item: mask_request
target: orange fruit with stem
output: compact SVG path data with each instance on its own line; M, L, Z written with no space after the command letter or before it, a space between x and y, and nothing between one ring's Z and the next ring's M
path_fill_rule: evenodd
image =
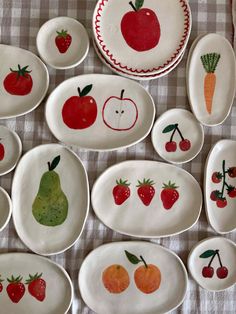
M121 293L127 289L130 283L130 281L128 273L124 267L120 265L116 264L110 266L103 271L102 278L103 283L105 288L111 293L117 294Z

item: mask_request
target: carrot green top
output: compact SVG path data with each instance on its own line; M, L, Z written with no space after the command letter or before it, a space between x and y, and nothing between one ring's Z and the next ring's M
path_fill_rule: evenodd
M211 53L201 56L201 59L203 66L205 69L207 73L214 73L218 64L220 58L220 54L214 53Z

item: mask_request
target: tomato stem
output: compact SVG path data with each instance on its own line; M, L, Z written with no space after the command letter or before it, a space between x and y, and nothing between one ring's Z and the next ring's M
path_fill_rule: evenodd
M131 0L129 3L130 5L133 9L133 10L137 12L137 10L133 4Z
M226 181L226 174L225 165L225 161L224 159L222 163L223 177L223 184L221 192L221 196L223 199L224 195L224 189L227 184Z

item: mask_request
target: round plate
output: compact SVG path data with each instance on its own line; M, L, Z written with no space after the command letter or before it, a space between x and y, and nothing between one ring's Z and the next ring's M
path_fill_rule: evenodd
M183 109L172 109L167 111L159 117L154 126L152 132L152 142L155 149L158 154L164 159L169 162L177 164L185 163L190 161L198 155L202 148L204 141L204 131L202 126L196 119L191 112Z
M1 231L5 228L9 221L11 216L12 210L12 203L10 198L8 194L4 189L0 187L0 231Z
M89 50L89 38L86 30L83 25L76 20L72 18L66 17L58 17L50 20L43 24L40 29L37 36L36 42L38 51L40 56L47 64L56 69L66 69L74 67L78 65L83 62L87 55Z
M4 175L4 174L8 173L14 169L21 155L22 151L22 144L20 139L18 135L14 132L7 128L7 127L0 125L0 176Z
M200 242L193 247L189 255L188 260L188 268L192 276L199 285L205 289L211 291L221 291L226 289L230 287L236 283L236 247L235 243L225 238L221 237L211 237L213 238L208 238Z
M17 166L13 180L12 191L13 213L13 219L16 230L22 241L33 251L42 255L51 255L60 253L71 247L80 236L83 230L88 213L89 207L89 193L88 180L85 168L77 155L67 148L57 144L48 144L39 146L31 150L24 155Z

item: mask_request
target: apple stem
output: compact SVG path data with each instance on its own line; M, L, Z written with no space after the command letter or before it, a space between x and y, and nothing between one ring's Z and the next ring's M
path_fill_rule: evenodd
M219 262L221 267L223 267L222 262L220 257L219 250L216 250L216 253L218 257Z
M133 4L131 0L129 3L133 9L133 10L137 12L137 10Z
M172 142L174 135L178 127L178 123L177 125L176 123L174 131L172 133L170 140L170 142Z
M122 101L124 94L125 90L123 88L121 92L120 98Z
M141 259L145 266L145 268L149 268L148 267L143 257L141 255L140 258Z
M79 95L80 97L81 95L81 91L79 86L78 89L77 88Z
M215 250L215 253L212 257L208 265L208 267L210 267L212 262L213 262L214 259L217 254L218 250Z

